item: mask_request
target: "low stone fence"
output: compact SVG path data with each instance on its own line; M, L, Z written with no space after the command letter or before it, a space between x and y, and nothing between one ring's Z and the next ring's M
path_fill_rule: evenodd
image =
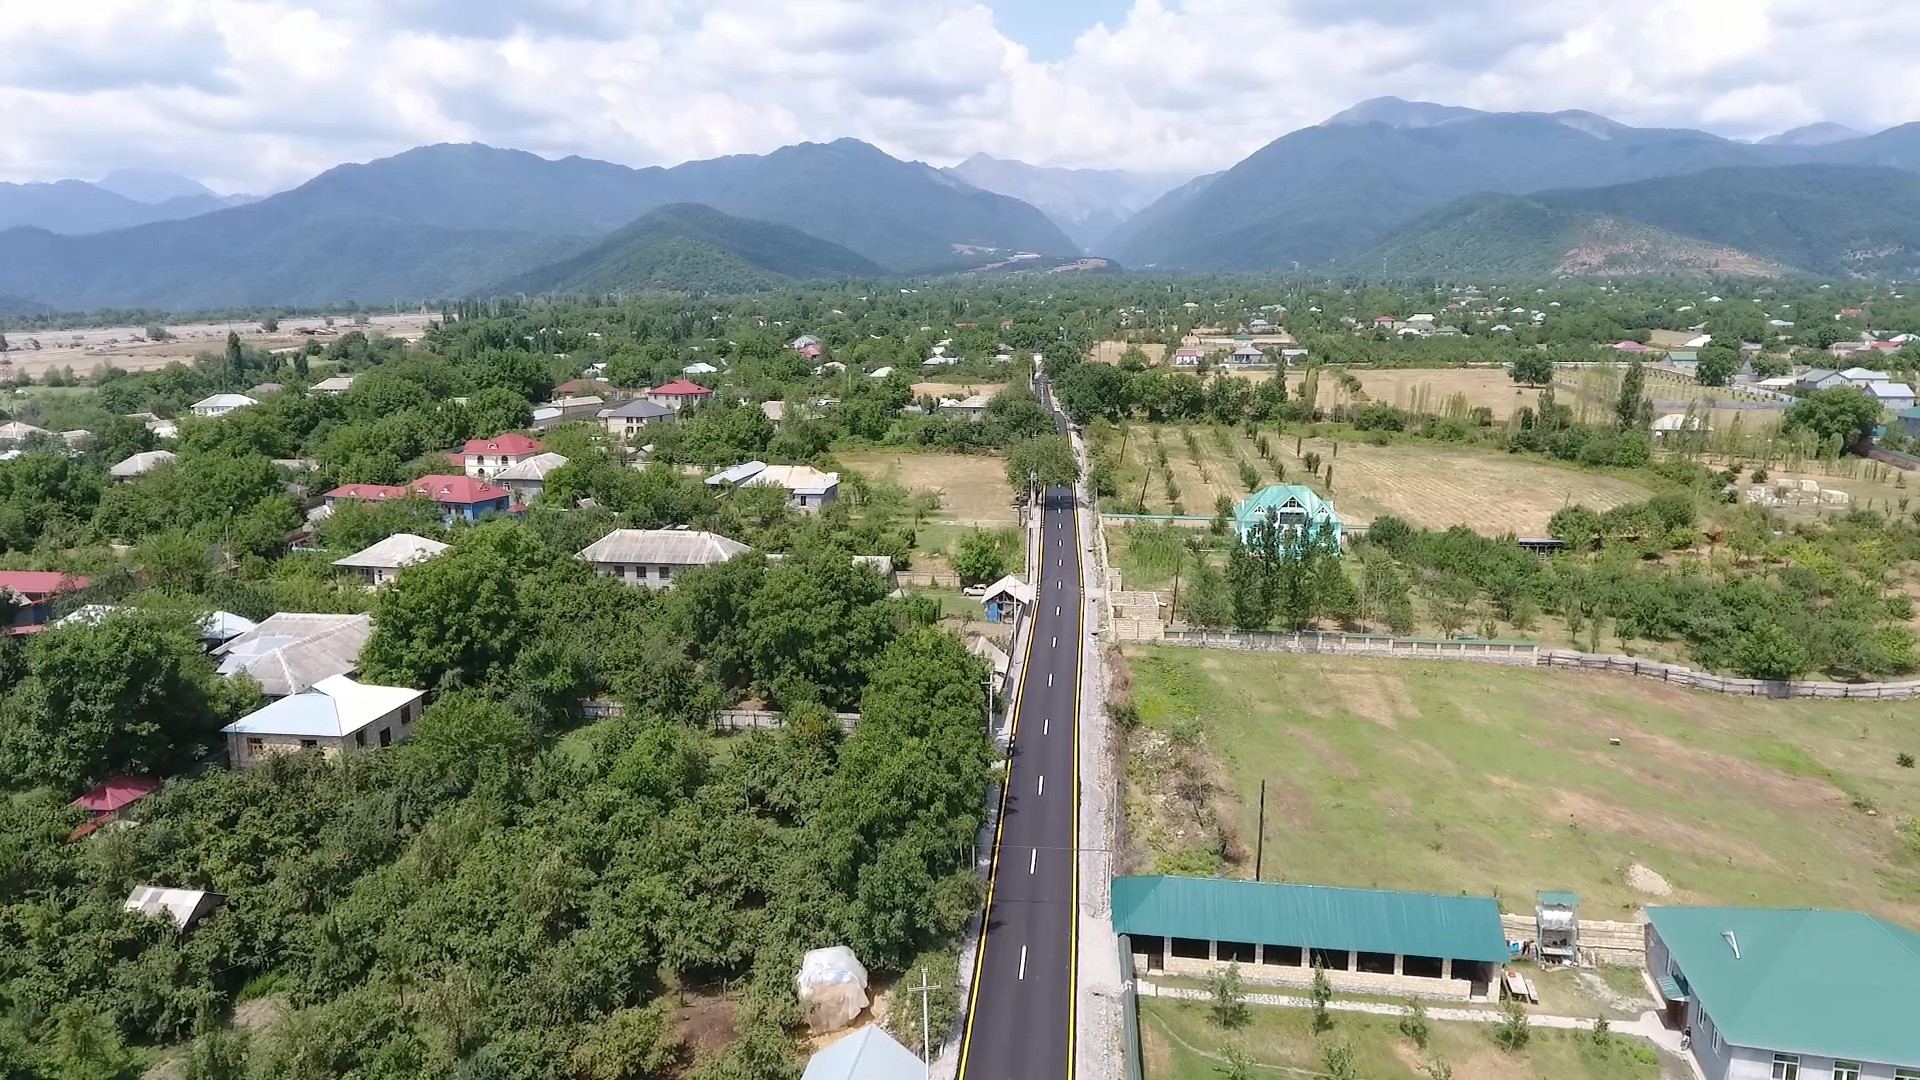
M1589 964L1643 968L1646 962L1646 944L1644 923L1578 919L1578 943L1582 961ZM1537 944L1537 924L1535 915L1502 912L1501 917L1502 929L1507 940Z
M958 574L951 571L926 571L900 570L895 573L896 582L902 587L944 587L959 588L961 584Z
M1749 679L1715 675L1679 665L1620 655L1587 653L1564 650L1539 650L1540 666L1626 674L1699 690L1733 696L1862 700L1904 700L1920 697L1920 680L1872 683L1845 683L1818 681L1784 681Z
M1264 651L1459 660L1513 666L1536 666L1539 648L1534 642L1406 638L1384 635L1305 631L1301 632L1255 632L1169 628L1161 639L1164 643L1197 647Z
M725 733L743 731L776 729L782 726L784 713L776 710L744 709L720 709L710 730ZM582 716L588 719L600 719L624 716L624 705L617 701L606 699L590 699L580 702L579 707ZM835 713L836 718L843 730L852 731L860 719L860 713Z

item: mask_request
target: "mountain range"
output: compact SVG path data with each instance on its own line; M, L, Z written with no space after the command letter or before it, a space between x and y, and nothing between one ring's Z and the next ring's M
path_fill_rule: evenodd
M371 162L338 166L293 189L237 206L185 178L119 171L96 183L0 184L0 292L13 306L174 308L410 301L513 287L511 291L759 288L806 277L898 275L1057 265L1086 252L1138 270L1197 271L1644 273L1691 271L1891 276L1912 271L1920 206L1910 186L1920 170L1920 123L1862 136L1836 124L1809 124L1751 144L1693 130L1632 127L1589 112L1494 112L1378 97L1273 141L1229 169L1181 181L1181 175L1045 168L978 154L948 169L898 159L853 138L661 167L634 168L583 157L551 158L476 144L425 146Z
M1126 265L1201 270L1280 270L1334 265L1369 250L1400 226L1459 197L1486 192L1518 194L1574 186L1605 186L1734 166L1777 166L1810 163L1876 165L1920 171L1920 124L1909 124L1870 136L1811 144L1802 139L1764 145L1737 142L1697 130L1633 128L1588 112L1494 113L1395 99L1375 99L1268 144L1194 193L1172 192L1133 218L1107 240L1104 252Z

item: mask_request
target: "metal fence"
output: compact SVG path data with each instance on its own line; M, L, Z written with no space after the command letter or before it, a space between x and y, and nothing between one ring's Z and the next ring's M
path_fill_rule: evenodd
M1129 935L1117 935L1122 990L1121 999L1123 1080L1143 1080L1143 1056L1136 985L1136 977Z

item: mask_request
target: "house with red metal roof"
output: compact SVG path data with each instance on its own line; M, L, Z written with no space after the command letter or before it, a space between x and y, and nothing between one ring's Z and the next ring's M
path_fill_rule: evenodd
M712 397L714 391L684 379L676 379L671 382L646 390L645 400L676 410L692 405L704 403Z
M127 807L158 790L158 781L142 777L120 776L111 778L73 800L69 805L84 811L89 819L70 834L69 841L76 840L87 835L118 817Z
M507 433L491 438L479 438L468 440L461 449L460 456L465 476L485 480L504 470L544 451L543 445L527 436L516 433Z
M351 483L342 485L325 493L322 497L327 507L332 508L342 501L379 502L406 498L410 493L405 486L362 483Z
M407 488L432 500L442 508L449 523L456 519L475 521L489 514L514 512L511 492L506 488L466 475L429 474L412 481Z
M1636 341L1630 340L1623 340L1614 344L1612 347L1615 351L1626 352L1642 352L1647 351L1647 346Z
M84 589L90 584L88 578L47 571L0 571L0 587L18 607L6 632L11 636L40 632L52 618L54 598Z

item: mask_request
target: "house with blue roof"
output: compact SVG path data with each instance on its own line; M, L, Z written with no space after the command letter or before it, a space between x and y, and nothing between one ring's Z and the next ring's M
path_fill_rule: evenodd
M1263 488L1238 504L1235 510L1235 529L1242 543L1252 545L1254 527L1262 521L1271 521L1284 529L1329 528L1336 545L1342 540L1341 520L1331 500L1325 499L1304 484L1275 484Z
M1717 907L1656 907L1647 909L1647 964L1672 1026L1690 1033L1690 1054L1707 1080L1920 1080L1920 932L1864 913L1832 910Z

